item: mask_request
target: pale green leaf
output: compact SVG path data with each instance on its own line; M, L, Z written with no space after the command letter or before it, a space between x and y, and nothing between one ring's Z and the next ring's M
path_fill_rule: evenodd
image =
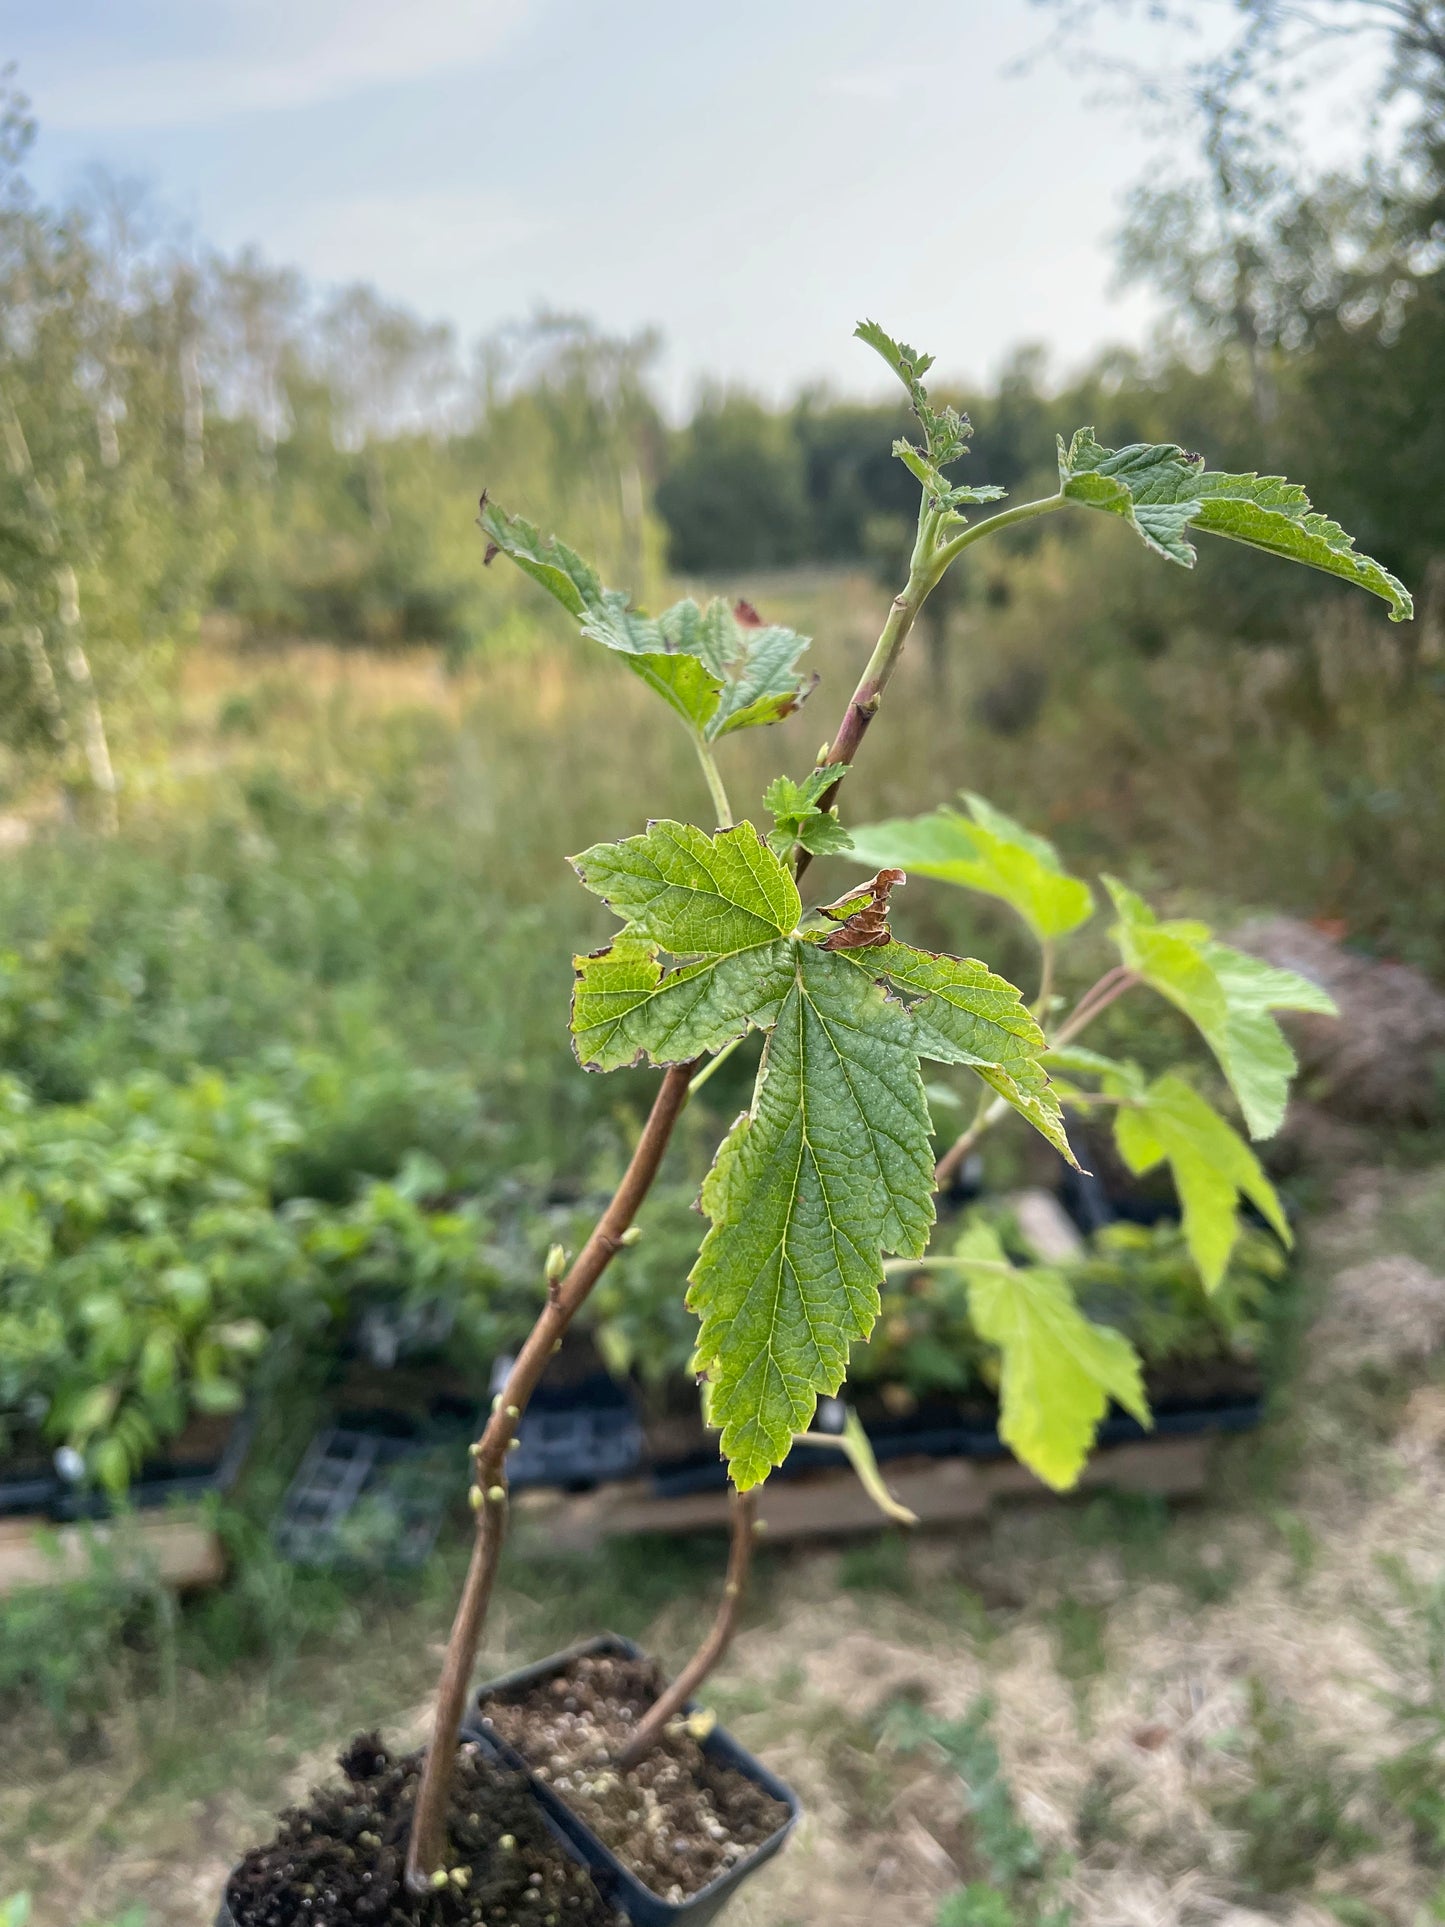
M913 819L896 819L853 830L853 856L872 867L899 867L1000 898L1016 910L1040 942L1066 935L1088 920L1095 906L1088 884L1065 873L1053 844L1027 830L977 796L965 794L969 816L947 806Z
M842 1451L867 1495L882 1514L898 1524L910 1527L920 1525L918 1516L896 1499L889 1490L878 1464L872 1443L862 1422L855 1411L848 1407L845 1416L844 1431L840 1434L807 1433L799 1435L799 1442L832 1446Z
M890 984L911 1001L917 1051L926 1059L969 1066L1073 1164L1058 1101L1042 1065L1044 1038L1017 988L979 962L923 951L895 942L884 948L841 953L861 968L886 976Z
M1121 516L1159 555L1190 568L1197 555L1186 534L1192 529L1234 540L1350 581L1386 601L1392 620L1406 620L1413 614L1412 599L1402 584L1379 563L1355 552L1352 538L1336 523L1313 510L1304 489L1279 477L1205 471L1204 458L1170 444L1134 444L1118 450L1105 449L1088 428L1078 430L1067 447L1059 440L1060 489L1067 498Z
M1294 972L1274 967L1215 940L1207 926L1194 920L1161 921L1139 897L1116 880L1104 878L1121 920L1110 931L1127 966L1189 1016L1215 1055L1238 1100L1252 1138L1269 1137L1281 1125L1297 1060L1272 1013L1284 1009L1335 1015L1335 1003L1322 988Z
M1249 1146L1201 1095L1175 1074L1166 1074L1147 1087L1133 1105L1121 1107L1115 1117L1115 1138L1122 1158L1140 1176L1167 1159L1180 1201L1184 1237L1207 1290L1213 1291L1224 1277L1239 1231L1239 1199L1250 1200L1287 1246L1293 1239L1276 1191Z
M1061 1071L1077 1075L1114 1076L1125 1076L1133 1072L1133 1066L1081 1045L1068 1044L1047 1049L1043 1061L1050 1072Z
M1000 1437L1037 1476L1058 1491L1075 1485L1112 1398L1146 1426L1151 1424L1138 1356L1129 1340L1114 1328L1093 1323L1080 1311L1065 1276L1046 1265L1011 1266L995 1231L977 1223L966 1228L954 1248L968 1282L971 1321L979 1337L1000 1350Z
M712 1223L692 1274L688 1301L702 1319L697 1358L710 1380L709 1410L739 1489L757 1485L786 1455L794 1433L807 1428L819 1394L836 1392L845 1374L851 1342L866 1337L878 1313L882 1251L922 1255L933 1218L929 1124L909 1015L841 954L804 942L795 947L796 977L768 1040L751 1109L733 1126L703 1187L702 1204Z
M797 672L796 661L809 639L789 629L762 624L746 603L732 608L718 598L704 608L687 598L655 618L631 608L626 594L605 588L593 568L556 537L543 537L534 525L487 502L479 519L489 543L488 557L503 552L577 619L584 635L623 656L629 668L660 695L695 733L710 741L741 728L776 722L796 709L815 681Z

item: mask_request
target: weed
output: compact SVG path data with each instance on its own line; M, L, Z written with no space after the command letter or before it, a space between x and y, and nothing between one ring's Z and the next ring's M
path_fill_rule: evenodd
M1272 1703L1260 1681L1251 1681L1246 1761L1251 1783L1214 1801L1213 1812L1220 1823L1239 1836L1237 1867L1241 1882L1250 1890L1270 1897L1312 1886L1321 1867L1346 1863L1375 1845L1374 1835L1350 1814L1362 1791L1362 1775L1346 1769L1333 1751L1309 1742L1290 1708Z
M837 1583L847 1591L891 1593L903 1598L912 1597L917 1589L911 1567L909 1539L898 1530L890 1530L849 1546L838 1556Z
M1052 1622L1057 1663L1061 1673L1073 1688L1082 1707L1087 1686L1106 1670L1108 1661L1107 1646L1108 1613L1106 1607L1064 1595L1053 1609Z

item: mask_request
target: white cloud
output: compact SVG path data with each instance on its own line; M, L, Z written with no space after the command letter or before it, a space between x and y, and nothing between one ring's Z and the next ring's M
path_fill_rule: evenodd
M464 69L486 60L527 10L532 0L203 0L166 0L151 12L148 37L179 52L138 52L137 14L122 39L78 33L60 47L43 44L21 55L25 81L48 126L89 130L193 126L233 115L299 108L345 98L371 87Z

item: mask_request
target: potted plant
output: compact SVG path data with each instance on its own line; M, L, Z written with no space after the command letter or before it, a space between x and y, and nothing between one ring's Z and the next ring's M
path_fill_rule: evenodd
M686 1703L728 1645L740 1609L762 1487L873 1327L888 1263L956 1269L967 1282L971 1326L998 1359L1000 1434L1017 1455L1056 1486L1075 1479L1111 1399L1148 1421L1139 1356L1125 1334L1088 1318L1057 1268L1015 1266L987 1226L972 1227L953 1251L927 1256L936 1190L993 1124L1014 1113L1070 1160L1064 1105L1109 1109L1132 1164L1172 1164L1191 1250L1209 1285L1223 1277L1243 1194L1287 1236L1277 1199L1247 1141L1179 1071L1153 1079L1090 1053L1080 1039L1116 998L1146 987L1175 1001L1210 1047L1254 1137L1279 1125L1293 1060L1272 1012L1329 1005L1312 984L1232 951L1197 922L1162 921L1124 884L1110 883L1120 963L1067 1001L1056 991L1052 945L1091 913L1093 891L1064 874L1051 847L979 802L903 846L902 831L873 832L866 880L825 904L803 895L813 858L851 850L837 803L925 601L963 551L1016 525L1074 508L1112 515L1168 561L1192 564L1191 528L1250 544L1361 585L1408 617L1405 589L1279 478L1218 474L1173 445L1106 450L1086 428L1060 447L1057 490L968 524L964 511L1001 491L954 484L945 472L965 453L969 425L923 387L930 362L868 322L857 331L903 381L921 433L895 450L921 487L908 575L831 740L801 779L779 776L764 795L765 827L734 816L718 755L729 734L789 716L810 692L802 635L765 623L745 604L681 602L654 619L635 610L568 547L482 498L486 560L506 555L663 700L691 739L709 798L703 823L660 821L573 858L581 882L617 919L611 943L578 961L570 1027L580 1065L598 1073L647 1065L663 1072L627 1170L579 1253L548 1258L542 1307L472 1452L476 1537L440 1679L434 1729L413 1794L397 1788L380 1837L395 1842L400 1807L410 1822L406 1877L418 1919L482 1919L443 1900L473 1849L454 1829L460 1741L508 1515L508 1450L550 1359L634 1225L687 1100L751 1032L765 1039L751 1103L726 1134L700 1194L708 1226L691 1271L688 1301L699 1322L695 1358L732 1482L732 1548L724 1599L696 1655L672 1684L582 1668L577 1654L548 1661L544 1702L591 1729L583 1748L607 1745L615 1799L640 1808L661 1748L691 1735L699 1758L666 1764L698 1791L720 1767L767 1786ZM928 868L935 835L948 839L944 861L984 864L997 892L1023 904L1041 943L1040 982L1029 997L981 963L915 948L892 929L907 866ZM567 1838L599 1851L596 1758L583 1761L584 1786L555 1721L514 1732L535 1783L568 1809ZM980 1091L974 1123L936 1158L920 1063L953 1067ZM269 1883L230 1888L238 1927L338 1916L301 1903L283 1860ZM673 1887L696 1900L701 1856L681 1856ZM727 1827L717 1796L693 1801L697 1824ZM647 1908L673 1903L634 1865ZM305 1816L314 1833L337 1825L318 1804ZM747 1872L769 1844L762 1840L733 1864Z

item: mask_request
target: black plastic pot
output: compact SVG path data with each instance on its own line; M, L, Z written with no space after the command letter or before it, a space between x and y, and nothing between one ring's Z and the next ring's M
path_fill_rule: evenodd
M8 1471L0 1477L0 1518L51 1512L63 1490L62 1483L56 1474L19 1472L13 1473Z
M530 1771L522 1757L483 1719L479 1703L490 1696L525 1687L559 1673L578 1658L601 1653L640 1659L644 1651L633 1642L609 1632L579 1643L544 1660L491 1681L480 1689L463 1729L464 1737L478 1741L503 1763L526 1771L545 1814L554 1822L586 1864L599 1890L626 1914L635 1927L667 1927L676 1921L699 1927L715 1917L738 1887L780 1850L801 1813L796 1794L717 1725L701 1744L703 1752L743 1773L785 1806L789 1817L768 1840L710 1884L682 1902L667 1902L645 1886L546 1782Z
M342 1411L313 1438L282 1501L271 1532L279 1551L295 1564L327 1568L379 1566L410 1571L423 1564L438 1537L446 1512L456 1495L456 1459L464 1440L475 1436L484 1419L476 1404L440 1401L426 1414L380 1408ZM361 1506L371 1508L371 1536L355 1537L355 1523Z
M561 1824L545 1802L539 1802L543 1824L569 1857L593 1873L592 1864L565 1826ZM512 1764L505 1751L489 1732L483 1733L464 1729L462 1740L472 1740L484 1751L504 1759L505 1764ZM235 1919L229 1907L227 1896L231 1878L228 1874L215 1919L215 1927L235 1927Z

